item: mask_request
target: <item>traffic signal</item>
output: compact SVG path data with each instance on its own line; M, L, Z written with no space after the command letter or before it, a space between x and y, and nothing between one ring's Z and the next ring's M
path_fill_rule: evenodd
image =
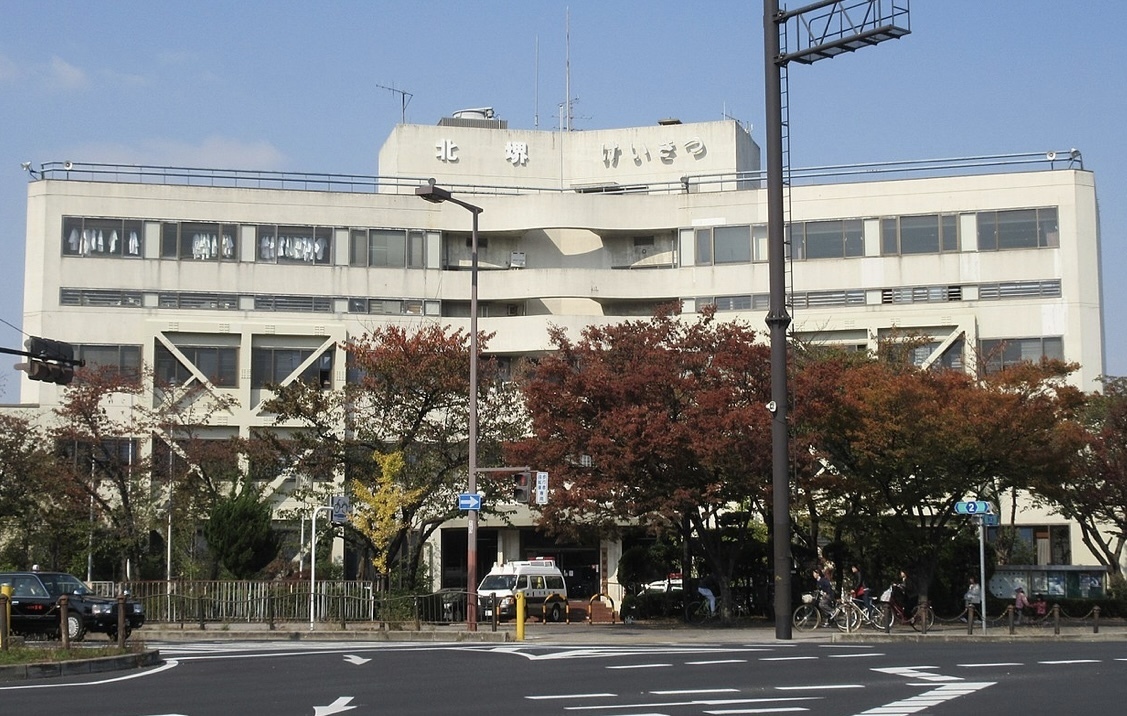
M16 365L18 369L27 371L30 380L66 385L72 382L74 375L74 365L79 364L74 359L74 350L72 344L33 336L24 341L29 359L27 363Z
M522 504L527 504L531 503L532 494L531 487L531 474L527 472L519 472L512 475L512 498L515 503Z

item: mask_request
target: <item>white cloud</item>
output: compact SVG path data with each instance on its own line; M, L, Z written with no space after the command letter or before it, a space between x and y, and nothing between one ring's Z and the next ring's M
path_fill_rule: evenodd
M270 143L263 140L248 142L226 137L210 136L195 144L176 140L158 139L141 140L133 144L90 144L72 148L70 156L64 158L69 160L117 164L136 164L204 168L282 170L286 162L286 156Z
M77 89L84 88L88 83L86 72L80 68L67 62L58 56L53 56L50 63L49 76L51 84L62 89Z

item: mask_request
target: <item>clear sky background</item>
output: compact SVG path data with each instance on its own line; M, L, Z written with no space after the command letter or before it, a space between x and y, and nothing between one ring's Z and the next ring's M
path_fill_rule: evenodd
M765 145L762 4L759 0L580 0L556 1L410 0L289 2L285 0L113 1L0 0L0 346L22 348L22 299L27 179L20 162L76 161L375 174L377 150L401 117L401 96L379 85L411 92L405 120L430 125L459 108L490 106L513 128L557 129L565 97L566 19L570 14L570 84L574 130L642 126L670 116L689 122L733 117L753 126L753 139ZM810 66L792 66L790 76L792 166L1078 149L1096 178L1102 229L1106 374L1127 376L1127 247L1127 145L1123 137L1127 106L1127 3L1122 0L912 0L910 36ZM16 357L0 358L0 403L17 400Z

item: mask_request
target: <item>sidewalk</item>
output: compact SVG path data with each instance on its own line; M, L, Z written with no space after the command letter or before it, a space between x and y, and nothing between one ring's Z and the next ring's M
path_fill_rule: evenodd
M423 625L420 630L388 630L373 624L350 625L342 631L339 624L317 623L311 631L308 623L279 623L272 631L267 624L250 623L232 624L208 624L202 631L197 624L150 624L134 633L133 639L144 641L206 641L229 640L439 642L499 643L516 641L515 628L511 623L500 624L495 632L487 621L479 624L476 632L469 632L464 625ZM552 624L529 622L525 628L525 642L541 644L606 642L640 644L743 642L777 642L774 626L767 622L745 625L684 625L675 623L597 624L586 623ZM926 635L904 627L897 627L890 633L867 628L847 634L833 627L806 631L792 630L791 641L813 641L829 643L867 643L963 641L1106 641L1127 640L1127 625L1118 622L1101 625L1098 633L1093 633L1092 624L1061 627L1059 636L1051 626L1017 626L1011 636L1007 626L988 626L985 636L979 624L970 635L965 624L939 624Z

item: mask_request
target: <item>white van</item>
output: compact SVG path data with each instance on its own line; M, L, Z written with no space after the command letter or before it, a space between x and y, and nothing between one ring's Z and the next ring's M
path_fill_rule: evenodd
M515 561L494 567L482 581L478 589L482 618L491 618L495 596L499 618L513 618L516 612L515 594L523 591L526 601L526 615L542 614L546 621L558 622L563 620L567 603L567 588L563 574L552 559L536 559L525 561Z

